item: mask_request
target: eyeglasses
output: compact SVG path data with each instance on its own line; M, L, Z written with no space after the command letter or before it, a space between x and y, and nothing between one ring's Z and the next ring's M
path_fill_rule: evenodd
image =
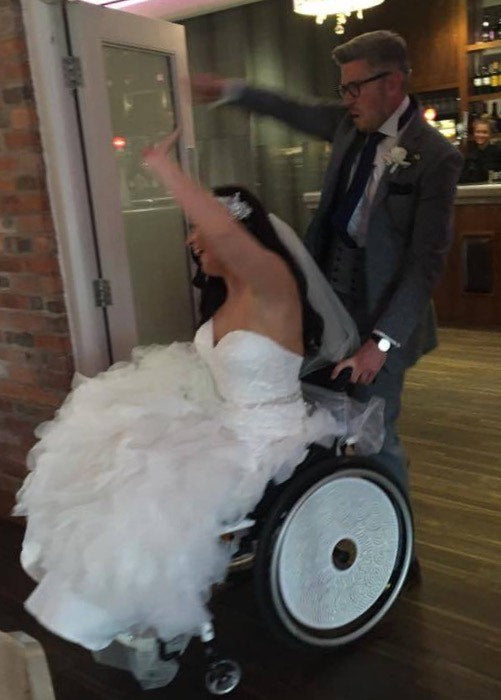
M351 97L356 98L360 95L362 86L374 81L378 80L389 75L393 71L385 71L377 74L368 78L363 80L355 81L350 82L345 85L341 84L335 89L342 100L348 93Z

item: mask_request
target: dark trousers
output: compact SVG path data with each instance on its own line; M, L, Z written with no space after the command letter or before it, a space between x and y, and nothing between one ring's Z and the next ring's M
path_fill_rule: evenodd
M407 463L407 456L397 430L397 424L401 407L401 398L404 381L404 371L390 372L383 366L373 383L369 385L356 384L350 386L348 393L356 400L366 404L372 396L380 397L385 400L384 418L386 434L384 442L380 452L372 456L375 462L385 467L408 496L409 490Z
M368 402L372 396L383 398L385 402L384 418L386 434L382 448L378 454L372 456L375 461L385 467L408 496L409 490L409 485L407 464L408 460L405 450L398 434L397 425L401 407L401 399L403 388L405 371L392 369L391 373L384 365L371 385L354 384L350 385L348 392L354 399L363 403ZM373 329L365 311L365 290L360 290L356 298L342 293L337 293L341 300L354 319L362 342L368 338Z

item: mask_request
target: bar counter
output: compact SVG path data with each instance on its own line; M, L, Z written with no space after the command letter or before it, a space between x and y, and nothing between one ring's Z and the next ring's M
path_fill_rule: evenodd
M501 329L501 184L479 183L479 184L458 185L455 202L455 234L442 279L434 295L439 325L469 328L488 328ZM321 192L304 192L303 199L306 206L312 212L317 208Z

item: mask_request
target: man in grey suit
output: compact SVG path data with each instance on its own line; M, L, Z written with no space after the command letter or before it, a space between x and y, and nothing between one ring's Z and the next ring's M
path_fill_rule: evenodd
M354 398L367 402L372 395L385 398L386 438L382 449L375 459L408 491L407 459L397 432L405 370L438 344L431 295L442 271L453 234L452 224L454 195L462 164L461 154L423 120L414 99L407 94L409 67L406 43L402 37L390 31L377 31L361 35L335 49L333 55L341 69L340 102L327 104L303 104L274 92L253 88L240 81L226 81L214 76L198 76L193 79L194 96L201 102L220 99L248 110L275 117L300 130L332 142L332 156L325 176L320 203L306 236L306 245L357 323L362 343L356 354L337 365L333 377L347 366L352 368L351 391Z

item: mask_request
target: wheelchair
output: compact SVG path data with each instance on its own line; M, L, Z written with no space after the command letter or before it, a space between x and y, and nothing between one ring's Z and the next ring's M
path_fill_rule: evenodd
M413 520L408 500L394 480L368 458L346 456L315 447L283 486L269 485L263 498L245 525L246 530L237 530L235 534L240 538L242 555L235 556L230 567L230 574L242 567L252 567L255 592L260 613L273 635L291 649L311 651L329 651L355 642L368 633L388 612L396 600L405 582L411 561L413 548ZM207 688L213 695L231 691L241 679L237 663L226 660L219 668L221 675L219 679L215 664L206 677Z
M394 480L368 458L345 456L336 444L330 451L315 445L289 480L280 485L270 484L258 506L246 519L223 533L222 539L234 552L228 576L244 569L251 570L259 610L269 629L278 640L294 650L326 652L354 643L368 633L389 611L403 587L410 565L413 548L413 524L411 510L406 497ZM168 684L177 674L180 659L193 635L188 634L172 640L121 638L121 655L128 646L132 659L112 664L131 671L135 663L143 663L141 683L144 689L159 687ZM237 662L219 655L215 645L215 632L211 622L198 631L206 659L205 686L212 695L225 695L237 687L241 678L241 670Z
M329 450L315 444L290 478L282 484L270 483L257 507L243 520L221 534L221 539L233 554L228 573L229 578L242 569L251 570L259 610L269 629L277 639L292 649L325 652L354 643L368 633L388 612L396 600L406 580L413 552L413 522L409 501L394 479L368 457L349 456L339 440ZM193 635L188 634L174 640L135 640L124 635L120 642L136 651L142 645L147 659L155 658L159 662L149 674L153 678L150 686L143 673L143 688L159 687L171 681L177 673L180 658ZM212 695L224 695L235 689L242 678L238 662L220 656L216 651L214 626L208 623L197 632L203 645L206 661L205 686ZM131 669L131 664L126 662L121 667Z

